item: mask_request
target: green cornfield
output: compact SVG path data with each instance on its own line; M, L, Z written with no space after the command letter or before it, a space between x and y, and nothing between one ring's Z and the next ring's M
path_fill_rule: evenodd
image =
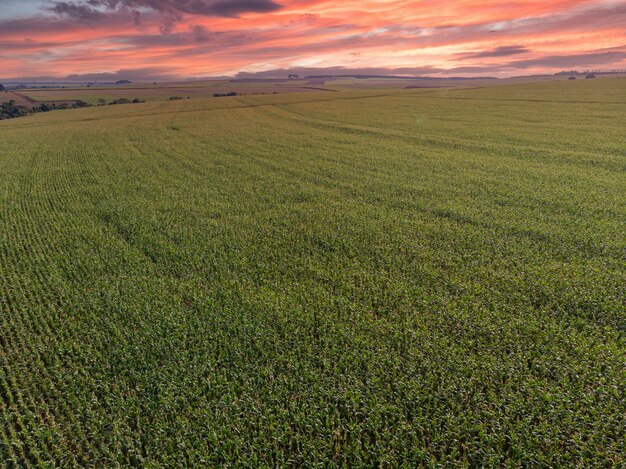
M0 122L0 459L7 467L366 466L397 467L624 467L626 461L626 78L562 81L468 89L374 90L187 100L53 112Z

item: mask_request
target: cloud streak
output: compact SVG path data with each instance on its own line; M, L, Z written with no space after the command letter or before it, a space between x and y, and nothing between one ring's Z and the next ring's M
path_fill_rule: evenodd
M81 2L53 1L49 9L55 12L80 19L101 17L103 11L114 11L126 8L136 14L140 9L157 11L178 18L185 14L208 16L237 17L241 14L248 13L268 13L280 9L280 5L271 0L88 0Z
M501 46L496 48L475 53L465 54L460 54L460 57L466 59L479 58L506 57L516 55L523 54L531 52L528 48L520 45L513 45L511 46Z

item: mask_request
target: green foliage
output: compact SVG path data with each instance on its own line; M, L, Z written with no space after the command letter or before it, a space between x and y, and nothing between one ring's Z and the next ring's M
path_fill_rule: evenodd
M24 106L17 105L15 101L12 100L0 105L0 120L24 117L32 113L39 113L57 110L77 109L78 108L90 107L90 104L80 100L69 103L43 103L30 109Z
M41 115L0 125L0 458L10 466L303 466L622 467L626 465L626 339L625 284L626 156L623 137L626 120L623 79L600 79L462 90L426 90L258 96L151 103L123 108L110 106Z
M22 117L28 114L28 109L23 106L17 105L14 100L10 100L10 101L0 104L0 120Z
M112 101L109 103L110 105L125 104L131 104L142 103L146 101L138 98L130 99L125 98L121 98ZM99 105L105 104L107 102L102 98L98 101Z

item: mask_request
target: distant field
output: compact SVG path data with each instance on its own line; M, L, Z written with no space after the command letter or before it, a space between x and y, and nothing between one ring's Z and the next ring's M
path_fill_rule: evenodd
M53 112L0 122L0 460L19 466L299 466L626 467L626 78L511 85L472 89L389 90L266 95L100 107Z
M327 77L305 78L295 80L261 79L215 80L164 83L134 83L122 85L98 85L91 87L81 85L52 88L29 88L18 91L25 97L40 102L69 102L80 100L93 105L99 104L103 100L107 103L124 98L129 100L138 99L150 102L168 100L173 97L181 97L185 99L209 98L216 94L223 94L233 92L241 95L347 91L371 91L430 88L447 88L451 89L499 86L545 82L566 81L568 77L558 76L547 76L543 77L523 77L497 80L480 78L463 80L443 78L385 78Z
M24 106L28 107L32 105L32 101L19 94L12 92L0 92L0 104L11 101L15 101L16 105Z
M307 86L306 81L288 82L273 80L248 82L244 81L231 82L227 81L205 82L196 83L192 82L183 84L178 83L150 85L146 84L135 84L120 86L98 86L90 88L85 86L64 88L38 89L28 89L21 92L33 99L40 101L71 100L77 99L93 104L98 104L100 99L110 102L117 99L124 98L132 100L136 98L148 101L162 101L167 100L171 97L196 98L206 98L211 97L216 93L236 92L244 95L259 94L288 93L311 91L324 91L315 86Z

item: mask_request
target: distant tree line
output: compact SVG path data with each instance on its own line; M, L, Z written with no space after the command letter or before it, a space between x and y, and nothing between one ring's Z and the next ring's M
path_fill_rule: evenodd
M98 105L104 105L108 104L110 105L125 104L129 104L144 103L145 101L138 98L133 99L131 100L126 98L122 98L114 100L108 103L106 101L103 97L98 100Z
M73 109L91 107L92 105L82 100L78 100L70 102L58 103L47 103L45 102L33 107L18 105L15 100L11 100L0 105L0 120L22 117L32 114L57 110ZM132 100L125 98L121 98L108 102L103 98L99 98L97 106L107 105L128 104L143 103L146 101L138 98ZM4 86L0 84L0 91L6 91Z
M15 100L11 100L0 105L0 120L22 117L35 113L47 112L55 110L74 109L88 107L91 105L83 101L77 101L70 103L62 103L58 104L54 103L43 103L37 106L31 108L17 104Z
M237 92L231 91L232 92L224 93L215 93L214 92L213 97L224 97L237 96L238 94Z
M18 106L14 100L11 100L0 105L0 120L15 118L25 116L29 114L29 109L24 106Z

